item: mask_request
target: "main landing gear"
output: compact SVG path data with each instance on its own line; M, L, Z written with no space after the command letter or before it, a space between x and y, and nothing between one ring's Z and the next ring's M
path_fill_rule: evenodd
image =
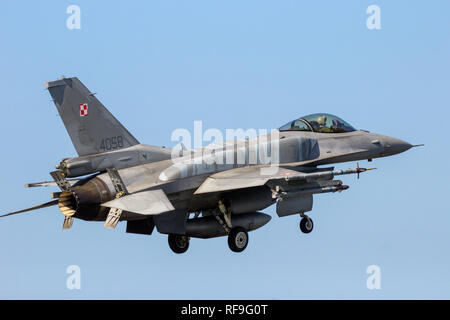
M218 208L212 212L212 214L216 221L213 225L210 225L208 221L213 222L210 220L206 220L206 227L211 228L210 236L215 237L228 235L228 245L231 251L238 253L244 251L248 245L249 239L248 230L245 228L238 225L233 227L232 220L232 214L230 206L227 206L222 200L218 202ZM184 253L188 250L189 246L190 237L186 235L169 234L168 241L170 247L172 251L178 254ZM242 219L237 219L237 224L245 225L249 222L242 222ZM197 213L194 219L198 219L199 212ZM263 226L267 221L262 224ZM204 217L199 219L205 219ZM251 230L254 230L250 227Z
M230 232L228 235L228 244L230 249L234 252L242 252L247 247L249 238L248 233L244 228L240 227L235 227L230 230Z
M249 238L247 230L245 228L238 226L234 227L232 224L231 219L232 212L230 207L226 205L221 199L218 204L218 209L221 214L215 214L216 219L223 229L226 234L228 234L228 245L231 251L238 253L244 251L248 244Z
M185 252L188 251L190 238L184 235L181 235L169 234L168 238L168 242L170 247L174 253L180 254Z
M249 238L248 233L246 229L241 227L235 227L230 230L228 237L228 245L231 251L239 253L245 250L248 244ZM181 254L186 252L189 247L190 237L183 235L168 234L168 240L169 246L174 253Z
M241 227L235 227L230 230L228 237L228 245L231 251L239 253L245 250L248 244L249 238L248 233L246 229ZM189 247L190 237L183 235L168 234L168 240L169 246L174 253L181 254L186 252Z
M300 222L300 230L304 233L310 233L313 229L314 224L311 218L303 213L299 213L302 218Z

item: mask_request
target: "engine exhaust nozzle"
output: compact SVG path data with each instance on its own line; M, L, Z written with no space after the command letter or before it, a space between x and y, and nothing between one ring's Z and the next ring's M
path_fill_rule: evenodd
M112 200L113 196L104 182L97 178L93 178L84 183L73 187L68 191L64 191L59 195L58 206L60 210L65 216L78 218L89 221L96 220L104 220L107 213L107 209L100 206L103 203Z

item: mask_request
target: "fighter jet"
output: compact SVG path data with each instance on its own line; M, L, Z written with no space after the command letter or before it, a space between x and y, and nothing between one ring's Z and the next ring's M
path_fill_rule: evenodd
M349 189L336 176L361 173L370 169L358 167L341 171L325 165L351 161L367 160L394 155L410 149L414 146L400 139L356 129L340 118L331 114L321 113L304 116L293 120L266 135L230 141L192 150L160 147L141 144L102 104L75 76L45 83L77 152L77 157L63 159L50 174L54 180L29 184L25 187L57 186L60 190L51 194L53 200L37 206L7 214L2 217L56 205L64 216L63 230L71 229L75 219L90 221L103 221L106 228L114 229L119 221L126 221L126 233L151 235L155 227L159 233L168 234L168 243L173 252L180 254L187 251L191 238L210 238L227 236L229 248L234 252L241 252L247 247L249 239L248 232L259 228L270 222L271 216L260 211L276 203L276 213L280 217L296 214L300 216L300 229L304 234L313 231L313 221L306 213L312 210L314 194L339 192Z

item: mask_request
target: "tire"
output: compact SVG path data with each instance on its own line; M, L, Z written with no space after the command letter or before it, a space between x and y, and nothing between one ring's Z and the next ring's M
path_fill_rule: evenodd
M234 252L241 252L245 250L248 244L249 239L248 234L248 233L244 228L240 227L234 227L236 228L232 228L228 236L228 244L230 249Z
M305 217L301 219L300 224L300 230L304 233L310 233L313 229L314 225L312 219L308 217Z
M184 253L188 250L189 246L190 239L186 236L180 235L169 234L168 239L169 246L174 253L180 254Z

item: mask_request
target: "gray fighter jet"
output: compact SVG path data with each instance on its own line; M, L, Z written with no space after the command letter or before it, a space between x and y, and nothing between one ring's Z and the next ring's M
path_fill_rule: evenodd
M127 221L126 232L138 234L152 235L155 225L158 232L168 235L169 246L176 253L184 253L188 249L190 238L209 238L227 236L230 249L235 252L242 252L248 245L248 232L264 226L272 217L259 211L276 203L276 211L279 217L296 214L300 215L300 231L310 233L313 228L313 221L305 213L313 209L313 194L343 191L349 187L333 177L348 174L359 174L368 170L358 166L354 169L336 170L332 167L318 167L324 165L350 161L367 160L394 155L410 149L412 145L399 139L355 129L345 121L331 114L320 113L298 118L266 135L238 140L226 141L222 144L190 150L185 148L175 149L140 144L77 78L63 78L45 84L54 102L77 152L77 157L63 159L50 174L54 181L26 184L29 187L57 185L61 191L52 193L52 201L27 209L3 215L7 216L50 206L57 205L64 216L63 230L71 228L75 218L90 221L104 221L104 227L114 229L119 221Z

